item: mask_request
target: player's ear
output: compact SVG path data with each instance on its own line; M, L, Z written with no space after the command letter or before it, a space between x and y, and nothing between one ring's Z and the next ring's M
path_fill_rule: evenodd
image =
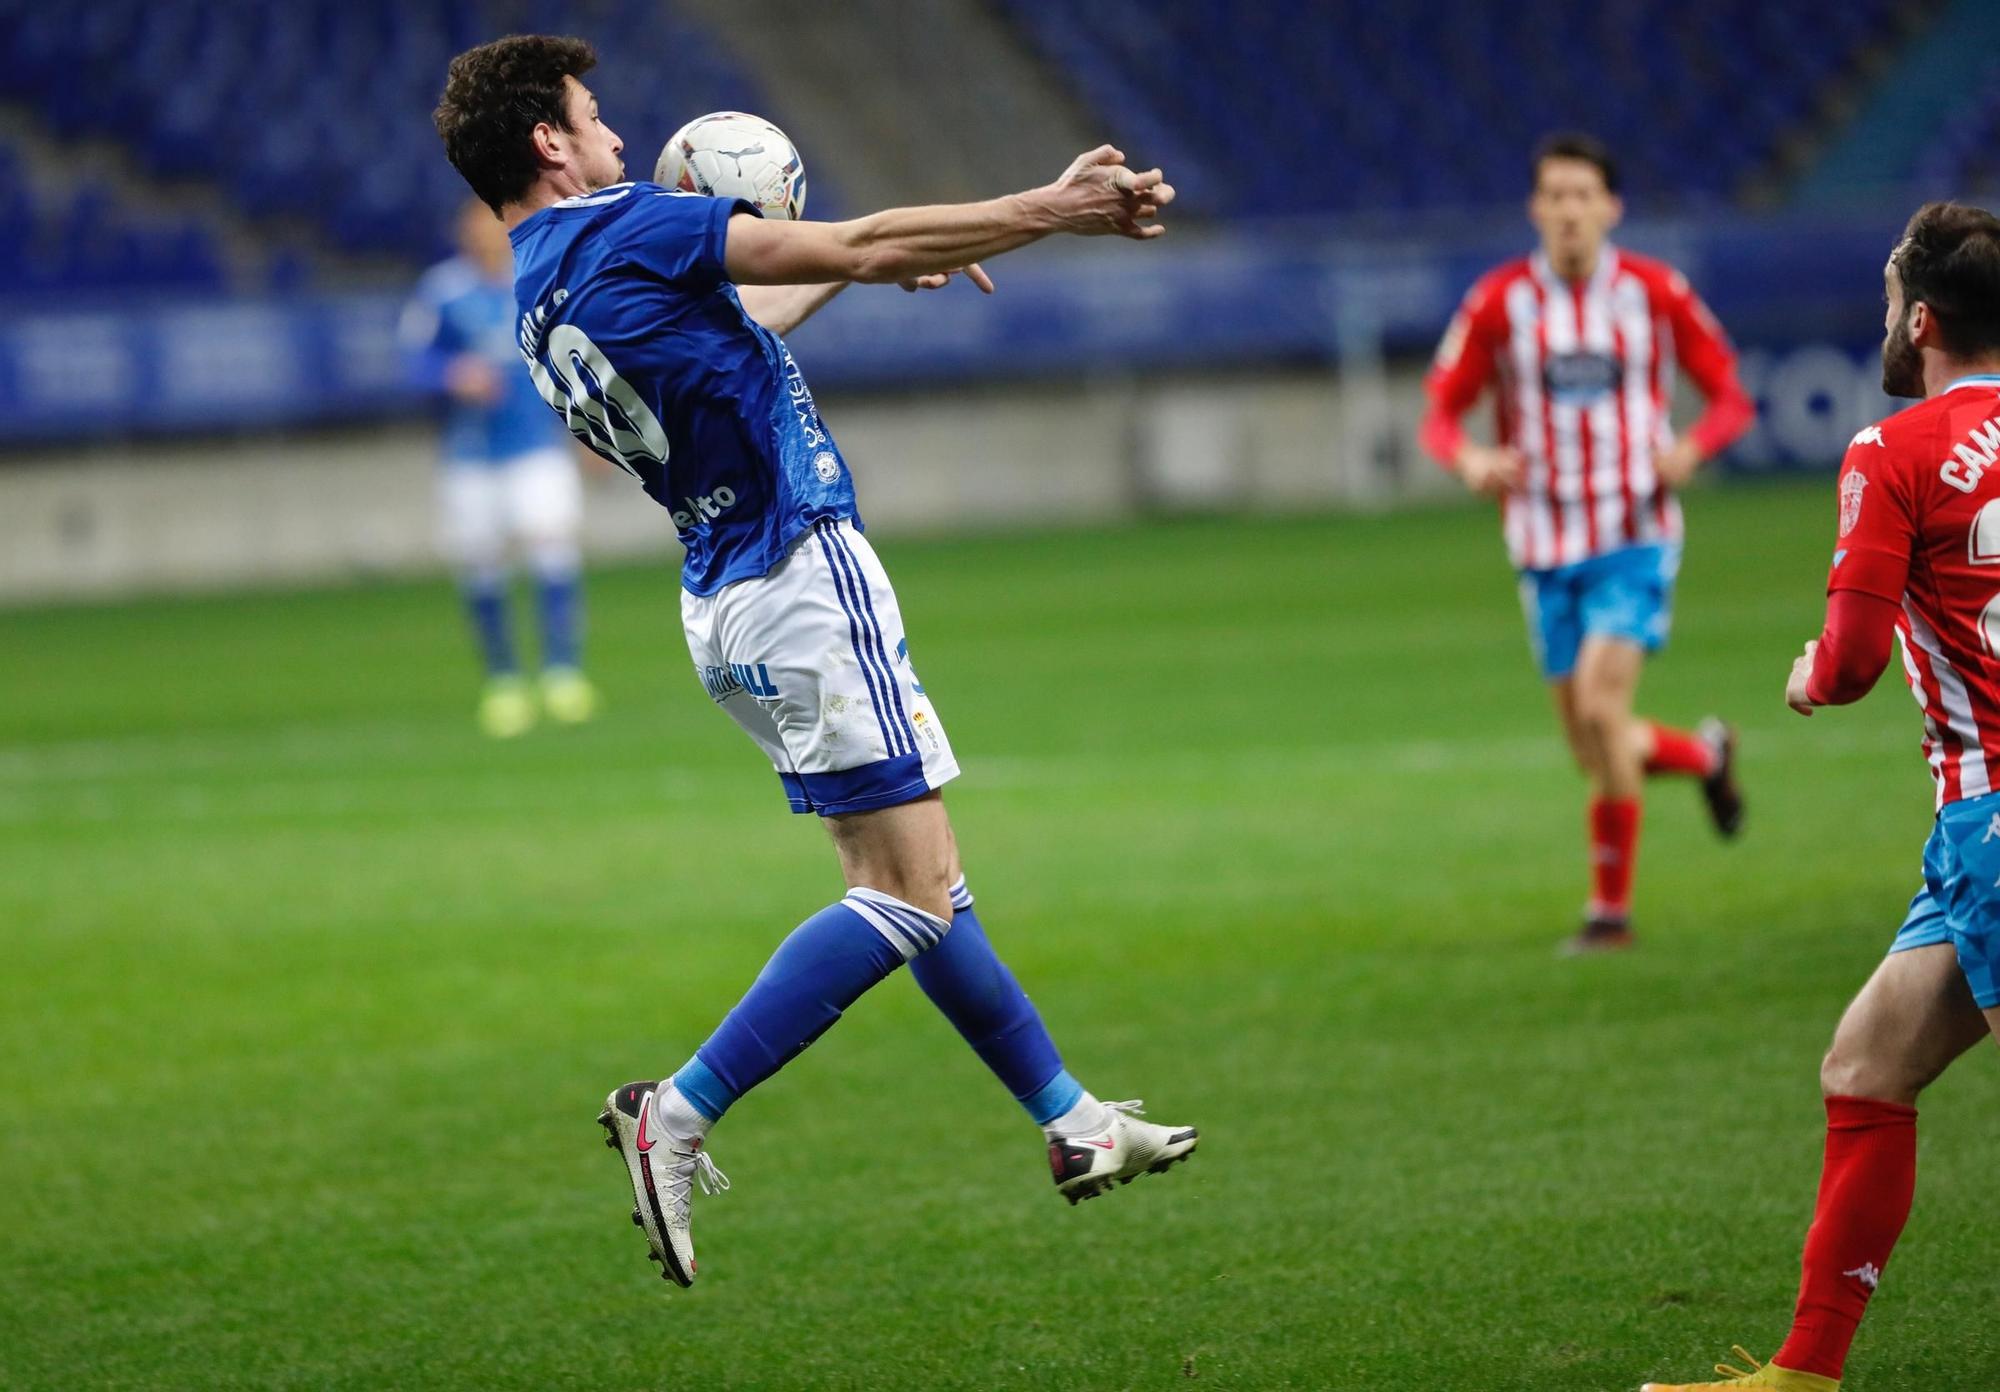
M561 163L565 152L563 147L564 133L549 122L540 122L532 129L531 138L537 163L545 167L553 167Z
M1917 347L1935 347L1936 319L1927 303L1920 300L1906 308L1906 320L1910 342Z
M1614 228L1621 224L1625 210L1625 206L1621 197L1614 193L1609 195L1609 214L1607 229Z

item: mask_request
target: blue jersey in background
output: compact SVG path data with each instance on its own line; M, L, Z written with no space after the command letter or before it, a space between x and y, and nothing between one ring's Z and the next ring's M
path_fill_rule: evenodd
M728 219L753 205L637 183L615 185L538 211L511 232L516 262L516 342L542 395L587 445L639 477L647 493L670 510L686 550L682 584L697 596L772 570L796 538L818 519L857 518L850 474L785 343L748 316L728 279L723 257Z
M445 396L443 455L447 465L495 466L536 451L568 447L559 423L554 421L523 366L515 342L513 291L509 282L487 280L470 260L458 256L433 267L419 281L401 319L400 336L422 384L442 394L446 363L461 354L474 353L491 361L503 386L499 399L489 406Z

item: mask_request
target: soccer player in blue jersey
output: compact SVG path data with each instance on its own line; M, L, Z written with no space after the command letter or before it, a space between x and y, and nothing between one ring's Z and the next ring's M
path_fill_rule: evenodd
M579 77L595 63L591 47L577 39L513 35L454 58L435 118L450 160L509 229L515 250L518 345L542 394L585 443L630 473L672 515L686 549L681 612L698 679L774 764L793 810L825 819L849 890L790 932L741 1000L672 1078L614 1089L600 1118L625 1163L637 1202L632 1214L671 1281L693 1283L690 1190L726 1185L702 1146L709 1130L739 1098L799 1054L865 992L907 962L917 982L1046 1134L1055 1185L1073 1203L1189 1156L1197 1131L1139 1121L1136 1103L1103 1103L1071 1077L1032 1004L990 945L973 907L939 789L959 771L935 708L914 670L895 593L862 532L848 468L781 333L851 282L935 287L958 270L990 289L978 262L1058 232L1150 238L1173 192L1157 170L1134 174L1108 145L1080 157L1051 185L983 203L899 209L843 223L764 221L749 204L622 181L621 145Z
M401 336L420 382L446 399L439 487L441 532L483 660L487 679L477 715L482 730L498 739L524 734L536 721L537 693L520 675L508 613L508 550L518 545L535 577L540 625L540 705L553 721L575 724L590 719L598 705L596 691L580 670L580 527L583 496L572 442L541 400L515 348L513 258L504 229L484 204L472 199L461 212L456 227L459 254L425 273L401 316Z

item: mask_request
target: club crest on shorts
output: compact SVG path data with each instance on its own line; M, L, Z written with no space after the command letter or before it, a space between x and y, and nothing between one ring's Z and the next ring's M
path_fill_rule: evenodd
M1857 525L1867 481L1865 476L1857 471L1852 471L1842 481L1839 488L1840 510L1840 535L1845 536Z
M814 470L818 478L824 483L832 484L837 478L839 473L839 465L837 457L829 451L822 451L815 456L813 463Z

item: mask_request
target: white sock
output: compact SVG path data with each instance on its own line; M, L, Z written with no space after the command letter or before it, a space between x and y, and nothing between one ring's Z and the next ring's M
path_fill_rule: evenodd
M1108 1129L1111 1117L1110 1110L1090 1093L1085 1090L1070 1109L1046 1123L1044 1129L1049 1135L1072 1136L1094 1135Z
M686 1141L705 1136L712 1123L690 1103L680 1091L670 1083L655 1090L653 1101L655 1119L667 1134L677 1140Z

